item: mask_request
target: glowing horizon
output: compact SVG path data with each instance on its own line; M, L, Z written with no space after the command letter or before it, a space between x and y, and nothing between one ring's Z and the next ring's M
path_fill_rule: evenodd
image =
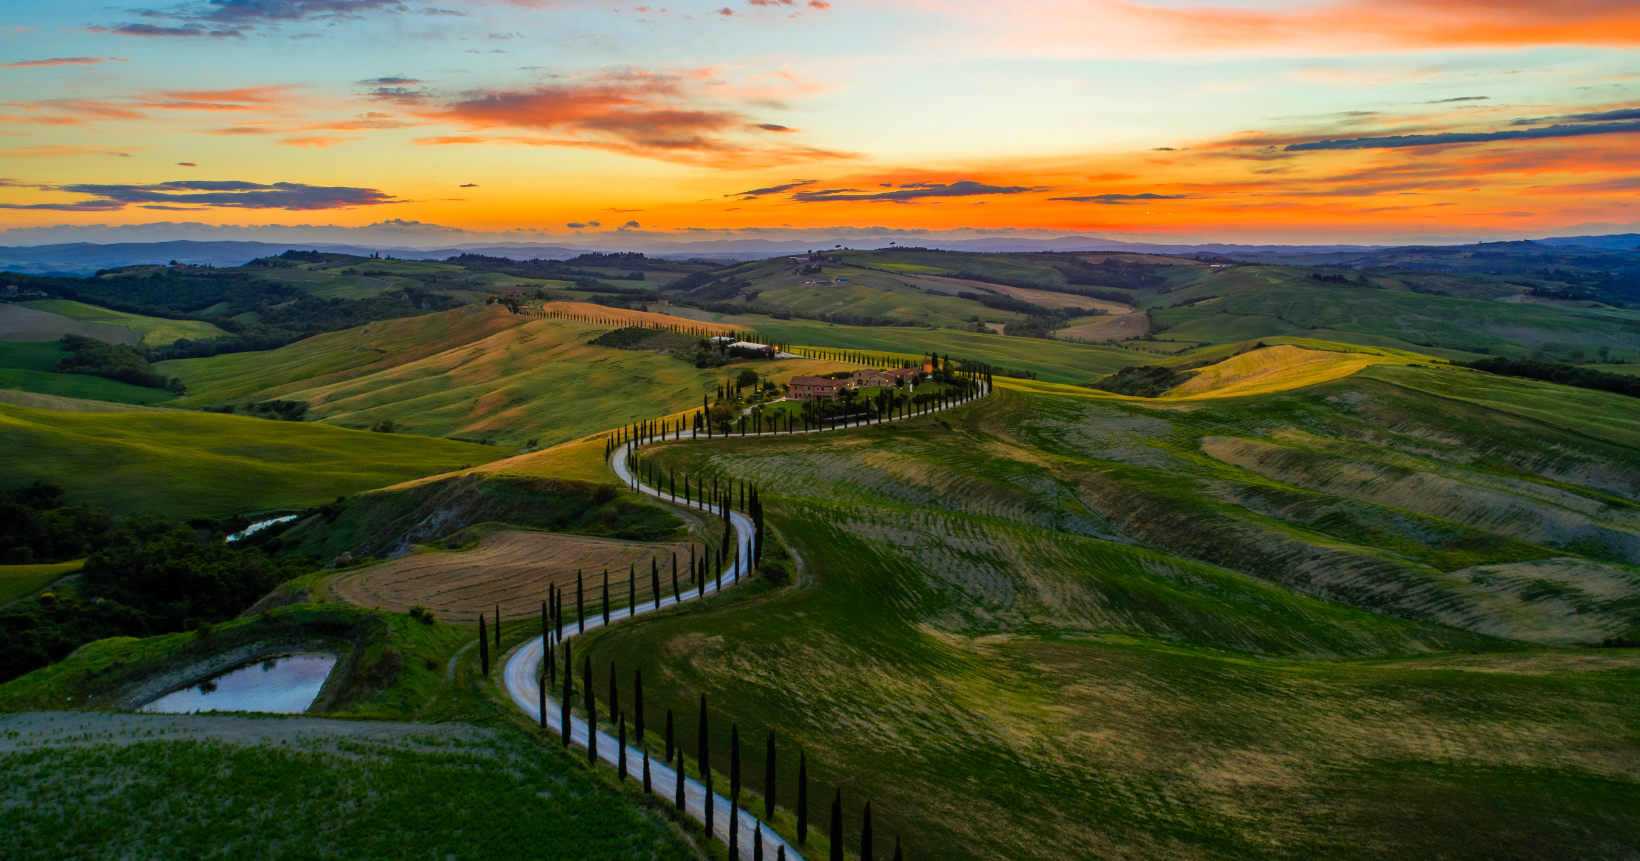
M216 0L125 11L76 0L12 12L0 32L0 230L180 222L230 226L325 224L351 228L404 220L477 233L567 237L734 235L769 230L1011 231L1101 235L1143 241L1375 243L1439 236L1487 238L1636 230L1640 132L1639 17L1618 0L1572 0L1551 6L1517 0L1278 0L1034 0L740 1L734 4L600 6L578 0L488 0L452 8L395 0Z

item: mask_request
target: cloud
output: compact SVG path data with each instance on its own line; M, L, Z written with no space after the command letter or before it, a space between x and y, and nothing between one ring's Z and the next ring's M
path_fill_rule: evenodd
M209 27L198 24L191 24L180 26L163 26L138 23L130 23L111 27L92 27L90 32L123 35L153 37L243 37L244 27Z
M616 229L624 231L641 228L641 224L635 220L629 220Z
M738 197L742 200L748 200L767 195L783 193L804 186L815 184L817 180L795 180L791 182L779 185L755 189L724 195L724 197Z
M130 152L107 150L92 146L62 145L32 145L16 147L0 150L6 157L25 158L37 158L82 155L97 155L130 158Z
M292 23L333 23L358 19L371 12L404 13L413 11L413 7L402 0L209 0L203 3L188 3L167 9L136 9L137 16L168 23L152 24L137 22L105 27L93 27L92 31L128 35L164 37L195 37L199 36L240 37L260 26L275 26ZM423 9L419 11L444 11Z
M475 183L464 183L458 187L465 188L475 188L479 187L479 184Z
M851 154L808 147L767 143L742 136L753 124L737 105L722 103L726 88L705 70L666 72L627 70L587 78L565 79L524 89L471 91L438 105L429 105L416 113L425 119L460 125L462 134L429 137L416 142L426 144L486 143L593 148L668 160L739 166L769 165L800 160L848 158ZM471 132L500 129L521 130L529 135L483 136Z
M1282 151L1291 152L1342 150L1378 149L1482 143L1513 140L1528 140L1577 137L1595 135L1640 133L1640 121L1580 125L1564 124L1537 128L1486 132L1449 132L1425 134L1390 135L1299 142L1286 145Z
M1054 201L1083 202L1110 205L1121 205L1136 201L1169 200L1187 199L1189 195L1166 195L1151 193L1132 194L1108 193L1107 194L1055 197L1048 199Z
M753 127L765 131L780 133L791 133L797 131L787 126L773 123L759 123Z
M568 223L564 226L570 229L601 228L601 223L597 221L590 221L588 222L574 222ZM629 223L635 224L634 221Z
M11 62L0 64L0 68L25 68L48 67L71 65L89 65L110 62L128 62L127 58L99 57L63 57Z
M195 180L166 182L146 185L111 184L77 184L36 186L41 190L86 196L92 199L70 203L30 204L0 204L2 209L114 210L137 204L149 208L198 208L277 209L295 211L338 209L402 202L383 192L368 188L315 186L299 183L279 183L267 184L229 180Z
M193 162L177 162L176 165L193 168L191 167L197 167L197 164Z
M1484 101L1490 100L1490 96L1461 96L1456 97L1427 101L1422 104L1445 104Z
M995 186L969 180L960 180L949 184L920 182L908 184L896 190L884 192L859 192L854 189L830 189L806 192L797 192L791 196L792 200L804 202L861 201L882 201L909 203L920 199L1015 194L1041 190L1035 187L1013 186Z

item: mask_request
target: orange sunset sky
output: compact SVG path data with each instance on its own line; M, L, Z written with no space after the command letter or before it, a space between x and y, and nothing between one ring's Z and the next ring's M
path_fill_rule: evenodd
M1486 239L1635 231L1640 180L1640 14L1618 0L1344 0L1312 1L1008 0L767 0L659 5L542 0L453 3L382 0L185 0L141 9L72 0L11 6L0 21L0 243L258 235L301 224L317 239L395 233L429 242L520 237L532 240L823 236L870 228L929 236L1084 235L1153 242L1373 243Z

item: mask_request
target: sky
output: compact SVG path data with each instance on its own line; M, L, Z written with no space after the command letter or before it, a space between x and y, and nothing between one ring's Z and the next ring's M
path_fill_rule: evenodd
M249 238L302 224L337 240L389 230L426 240L795 237L872 230L931 236L1096 236L1142 242L1395 243L1626 232L1640 229L1640 20L1630 0L734 0L641 4L568 0L194 0L150 6L59 0L0 9L0 240L13 244L123 235L157 240L201 233Z

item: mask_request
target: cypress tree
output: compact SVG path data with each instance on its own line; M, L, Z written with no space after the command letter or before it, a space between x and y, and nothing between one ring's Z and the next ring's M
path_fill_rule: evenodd
M763 837L761 833L761 824L760 822L755 826L754 837L754 844L753 855L754 861L764 861L764 844Z
M737 723L732 724L731 738L730 797L732 804L738 804L738 799L740 788L740 740Z
M541 607L541 619L544 643L550 646L551 634L551 628L549 614L549 601L543 601Z
M772 730L767 734L765 757L765 813L764 818L772 822L776 803L776 760L775 735Z
M676 752L675 763L675 806L680 811L684 810L686 804L685 795L686 777L685 773L683 752L680 747Z
M481 673L487 678L489 663L489 653L488 638L486 630L486 623L484 615L481 612L479 623L479 640L481 664Z
M626 750L627 746L626 719L624 711L619 713L618 724L618 734L617 761L618 779L624 781L628 775Z
M739 825L738 820L738 805L731 800L731 816L729 825L728 846L728 859L739 859L738 838Z
M585 656L583 666L583 680L584 704L587 712L588 732L588 758L589 764L597 764L597 721L595 697L592 681L592 674L590 656Z
M566 748L571 744L571 710L573 691L571 654L571 646L567 641L564 645L563 695L561 702L561 743Z
M845 861L843 845L842 816L840 794L840 788L835 793L831 808L829 835L831 861Z
M670 762L673 757L674 747L674 719L672 709L668 708L666 714L666 719L664 733L664 743L666 756L666 760Z
M634 728L637 741L640 746L643 744L645 735L645 725L643 692L641 667L635 670L634 695Z
M672 554L671 577L672 589L675 603L681 603L681 599L679 590L678 567L678 559L675 550Z
M654 609L658 610L660 608L661 596L661 586L658 571L658 561L653 557L651 557L651 584L653 604Z
M602 619L605 626L609 626L610 617L609 582L608 572L606 568L603 573L602 606Z
M577 588L576 597L578 632L583 634L585 630L584 621L585 617L583 595L584 595L582 573L578 568L576 578L576 584Z
M874 861L871 812L871 804L869 799L864 806L862 823L860 857L861 861Z
M786 853L784 843L778 847L776 861L786 861Z
M800 750L800 760L797 783L797 824L799 845L805 844L808 831L808 799L806 765L806 753Z
M695 545L691 544L689 545L690 549L690 561L691 577L693 578L698 575L696 555L695 550Z
M639 743L639 747L642 753L642 776L643 788L646 795L653 791L651 774L650 761L647 751L647 746L643 743L640 735Z
M543 731L547 729L546 691L549 685L548 677L549 668L553 667L552 659L548 658L543 661L541 676L538 680L538 692L539 726Z
M903 861L903 854L902 852L900 838L896 836L893 861Z

